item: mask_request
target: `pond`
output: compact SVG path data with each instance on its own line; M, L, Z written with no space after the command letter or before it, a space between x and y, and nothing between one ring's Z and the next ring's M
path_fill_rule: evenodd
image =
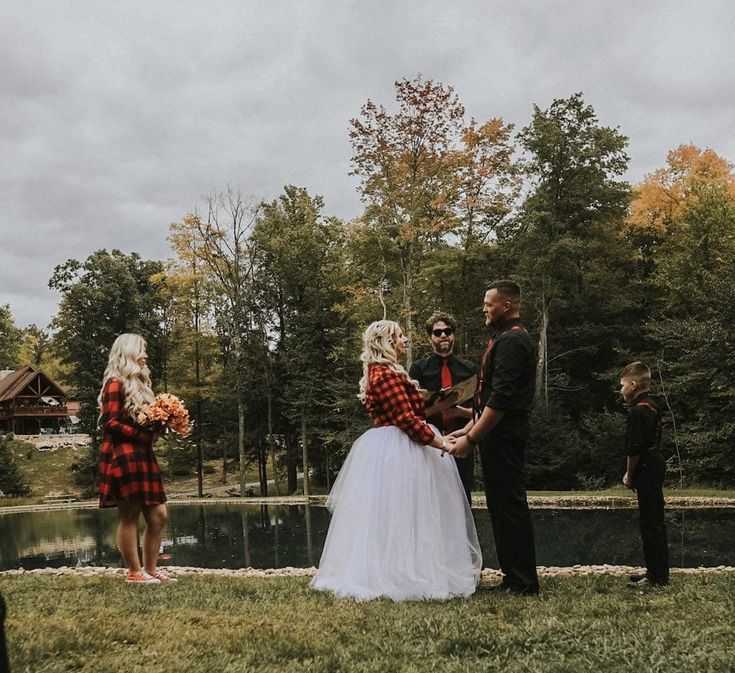
M194 566L212 568L252 568L308 567L318 564L330 520L329 512L322 506L231 505L227 504L173 505L163 544L163 565ZM72 566L79 564L120 566L120 556L115 547L116 510L80 509L0 514L0 569ZM538 565L567 566L579 564L641 565L642 557L636 510L556 510L532 510L536 536ZM667 512L671 565L677 567L735 565L735 509L676 509ZM473 510L483 551L483 566L498 568L489 516L484 509Z

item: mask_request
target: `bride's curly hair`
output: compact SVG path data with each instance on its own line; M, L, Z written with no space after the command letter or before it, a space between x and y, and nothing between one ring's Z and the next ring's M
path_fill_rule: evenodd
M108 364L103 377L102 389L110 378L118 378L122 383L125 398L124 407L125 413L133 419L142 407L152 402L155 397L151 384L150 371L147 366L141 367L136 360L146 355L146 342L140 335L127 333L118 336L112 346L109 355ZM97 398L100 410L102 406L102 390Z
M363 375L359 383L359 391L358 397L364 404L369 385L369 366L373 364L383 364L394 370L409 383L415 386L417 390L421 390L420 384L415 380L410 378L408 372L399 362L395 346L398 336L402 330L398 322L387 320L380 320L370 324L363 334L363 349L360 359L363 364Z

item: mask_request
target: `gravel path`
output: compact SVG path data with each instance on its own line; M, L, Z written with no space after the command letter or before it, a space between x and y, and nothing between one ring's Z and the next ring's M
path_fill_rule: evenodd
M275 569L256 569L252 568L230 569L216 569L176 566L161 566L162 569L173 576L182 577L194 575L228 577L287 577L291 576L312 577L316 572L316 567L302 568L287 567ZM603 575L620 576L635 573L644 573L645 569L639 566L606 565L577 565L569 567L553 567L538 566L538 572L541 577ZM64 566L59 568L47 568L30 570L16 569L0 572L0 576L43 575L59 576L74 575L86 577L103 576L123 576L126 570L121 568L82 566L73 568ZM671 568L673 574L731 573L735 571L734 566L716 566L718 567ZM500 580L501 574L499 570L486 568L481 572L484 580Z

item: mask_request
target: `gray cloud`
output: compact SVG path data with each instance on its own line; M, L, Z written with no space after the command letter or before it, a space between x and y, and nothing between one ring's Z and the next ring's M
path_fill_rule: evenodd
M554 99L582 90L604 124L616 126L630 138L630 180L637 181L664 162L667 151L686 141L712 148L732 160L735 156L731 120L735 83L730 74L728 29L735 14L727 0L696 3L559 0L548 3L470 0L413 3L338 1L163 2L81 3L69 0L30 2L6 1L0 9L4 38L0 45L0 269L0 303L10 303L19 325L49 322L58 298L45 287L55 265L73 256L81 260L100 247L136 250L150 259L168 256L168 223L180 218L206 195L232 185L258 197L275 198L285 183L299 184L325 197L328 212L348 219L361 211L354 178L349 177L348 123L368 97L391 106L394 80L419 73L454 86L470 114L481 120L498 115L520 127L529 121L534 102L544 108Z

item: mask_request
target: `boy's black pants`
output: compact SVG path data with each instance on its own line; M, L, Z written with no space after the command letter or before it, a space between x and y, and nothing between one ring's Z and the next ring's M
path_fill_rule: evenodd
M640 516L640 528L645 564L649 581L656 584L667 584L669 579L669 566L667 536L664 511L663 485L666 467L664 459L658 450L641 457L635 471L635 484Z
M491 432L481 443L481 457L488 510L490 514L499 566L504 576L503 583L511 589L522 593L537 594L539 590L533 529L525 488L525 459L526 431L524 419L520 421L521 427L513 428L505 418L503 424Z

